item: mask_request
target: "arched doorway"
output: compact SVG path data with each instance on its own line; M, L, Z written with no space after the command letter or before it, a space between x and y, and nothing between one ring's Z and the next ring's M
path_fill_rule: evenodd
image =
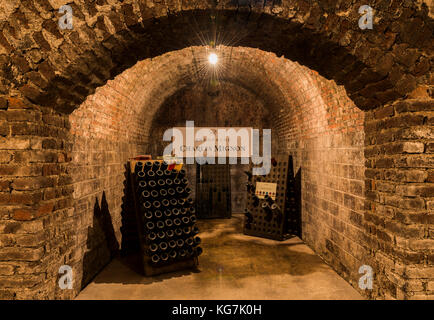
M432 256L430 244L432 179L432 138L427 131L432 124L432 92L429 85L432 65L430 58L432 23L428 6L422 1L403 7L398 2L377 5L377 32L358 30L358 9L363 3L307 3L293 0L246 6L233 2L216 3L200 1L191 4L133 1L113 4L102 0L89 4L73 4L75 25L73 30L58 30L56 7L40 1L11 3L2 14L5 24L0 36L2 131L2 229L8 240L3 253L8 262L7 272L17 281L9 283L3 294L6 298L52 297L72 297L79 291L80 283L70 292L60 291L56 285L59 266L65 263L80 266L91 218L85 212L104 210L113 215L114 235L119 234L122 187L109 181L122 179L122 162L131 155L146 151L152 114L167 98L187 84L180 75L196 76L195 63L187 63L175 71L172 67L184 59L193 59L187 48L178 55L174 50L207 44L221 34L222 45L252 47L284 56L315 71L307 71L321 93L311 96L295 67L283 68L286 60L240 49L235 77L247 87L255 86L261 77L261 95L274 106L285 106L283 114L275 117L273 124L280 132L287 150L296 155L298 166L306 165L306 221L316 230L305 237L345 278L354 283L359 259L368 251L367 262L375 268L377 286L370 296L402 298L430 296ZM119 74L139 61L154 57L162 63L154 70L148 69L149 63L140 62L145 68L139 72L148 75L147 84L136 89L131 77ZM330 164L324 163L322 173L312 163L329 156L329 148L336 149ZM326 223L335 231L317 241L315 237ZM310 183L325 172L336 177L335 181L318 179L318 183ZM365 138L345 130L363 126ZM315 72L342 85L346 91L329 84ZM339 163L341 153L356 163ZM331 131L344 133L336 140L326 133ZM364 147L365 164L361 165L360 147ZM363 125L359 124L361 110L366 110ZM100 194L95 204L96 190L104 190L105 197ZM101 163L111 161L108 169ZM321 212L319 221L313 212ZM292 83L295 87L287 88L285 83ZM144 104L154 107L141 110ZM310 103L316 107L304 109ZM317 115L309 120L309 113ZM108 252L100 252L106 259Z

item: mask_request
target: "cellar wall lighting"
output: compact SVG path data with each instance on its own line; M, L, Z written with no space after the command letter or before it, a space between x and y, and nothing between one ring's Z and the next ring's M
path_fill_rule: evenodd
M211 53L208 58L209 63L213 65L216 65L218 61L218 57L217 54L213 53Z

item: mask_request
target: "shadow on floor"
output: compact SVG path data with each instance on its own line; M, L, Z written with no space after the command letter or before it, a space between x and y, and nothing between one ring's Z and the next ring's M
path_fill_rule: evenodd
M263 275L269 276L287 274L295 276L303 276L320 270L326 267L321 259L307 248L299 238L290 239L283 242L248 236L242 234L242 215L236 214L232 219L200 220L198 224L204 252L199 258L199 265L198 270L187 270L151 277L145 277L141 270L140 254L132 254L115 260L95 278L94 283L149 284L179 277L195 274L194 281L198 282L218 279L237 280Z

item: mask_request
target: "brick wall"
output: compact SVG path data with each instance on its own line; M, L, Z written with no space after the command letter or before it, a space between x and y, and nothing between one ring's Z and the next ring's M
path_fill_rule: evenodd
M164 150L168 143L162 140L165 130L175 127L185 127L186 120L193 120L196 127L250 127L258 129L272 128L268 120L270 111L266 106L267 101L263 101L253 92L236 84L227 82L221 82L217 85L213 86L194 85L181 90L165 102L156 114L151 125L149 141L149 151L154 156L162 155ZM232 187L232 206L233 212L244 212L246 198L245 185L247 178L243 171L243 165L240 164L231 169ZM191 175L191 187L194 195L195 189L195 175ZM277 145L278 136L273 135L275 142L272 146ZM195 172L196 168L192 165L188 167Z
M434 186L434 157L433 152L434 130L434 104L432 100L406 100L397 102L367 113L366 118L366 191L367 211L365 215L365 229L366 237L373 254L379 265L377 278L379 289L386 297L402 299L434 299L434 212L433 208Z
M297 63L257 49L223 47L220 51L227 81L256 92L269 110L274 130L278 132L280 150L290 152L295 158L295 172L302 175L303 225L303 239L353 285L357 285L359 265L365 262L375 268L375 289L370 297L429 297L432 293L431 211L432 153L432 104L411 102L398 104L369 112L364 123L364 113L355 107L342 88ZM0 99L0 167L1 173L0 210L0 267L1 295L6 298L71 298L110 258L124 241L123 199L124 179L123 165L129 156L149 151L148 140L154 115L165 101L180 89L202 79L198 71L198 61L206 61L207 48L192 47L138 63L98 90L68 116L8 96ZM57 285L59 265L72 265L76 277L74 291L59 290ZM382 142L396 137L389 127L418 128L399 141ZM424 181L409 181L411 185L396 183L394 179L421 179L417 174L427 175ZM365 162L363 151L365 144L367 153ZM406 174L414 169L415 177ZM368 135L364 143L364 129Z
M124 75L120 75L113 81L100 88L69 116L71 127L72 159L70 169L74 190L73 195L77 240L76 246L81 261L74 269L76 276L76 288L77 292L85 285L121 250L125 251L137 246L135 216L128 204L126 188L126 165L129 158L144 153L146 140L141 119L135 111L137 101L133 100L130 94L131 86L125 83L129 79Z
M294 174L301 176L302 200L302 238L342 276L358 289L358 280L361 276L358 272L360 266L366 263L367 249L363 241L364 187L364 112L357 108L346 94L345 89L309 70L299 66L304 72L310 84L295 91L294 103L289 109L277 114L273 122L279 136L284 141L283 150L294 156ZM294 78L294 72L292 76L294 83L301 83Z
M14 299L54 298L58 270L60 266L73 260L74 227L73 218L73 204L71 196L73 189L67 167L70 160L70 145L68 141L68 133L69 125L66 117L55 112L50 108L42 108L16 97L1 99L0 114L1 131L0 156L0 266L0 298Z
M367 4L365 0L341 1L317 1L295 0L269 1L180 1L176 0L156 1L131 0L117 1L75 1L70 3L74 13L74 26L72 30L61 30L58 26L59 18L63 15L57 12L63 1L29 1L4 0L5 8L0 14L0 18L4 23L0 35L0 62L7 67L0 71L0 90L5 92L17 87L24 95L35 103L70 112L98 87L102 85L109 79L127 69L139 61L193 45L203 45L204 39L213 39L217 25L222 43L241 45L279 54L308 66L324 75L344 84L351 98L360 108L373 108L409 94L419 83L428 81L427 73L433 67L429 57L432 50L431 38L424 35L432 34L432 6L430 0L410 1L406 0L384 1L372 1L376 27L372 30L361 30L358 26L360 7Z

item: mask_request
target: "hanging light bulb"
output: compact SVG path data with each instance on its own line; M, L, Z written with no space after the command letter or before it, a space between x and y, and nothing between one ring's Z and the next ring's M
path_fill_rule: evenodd
M209 63L213 65L216 65L218 61L218 57L215 53L211 53L208 58Z

